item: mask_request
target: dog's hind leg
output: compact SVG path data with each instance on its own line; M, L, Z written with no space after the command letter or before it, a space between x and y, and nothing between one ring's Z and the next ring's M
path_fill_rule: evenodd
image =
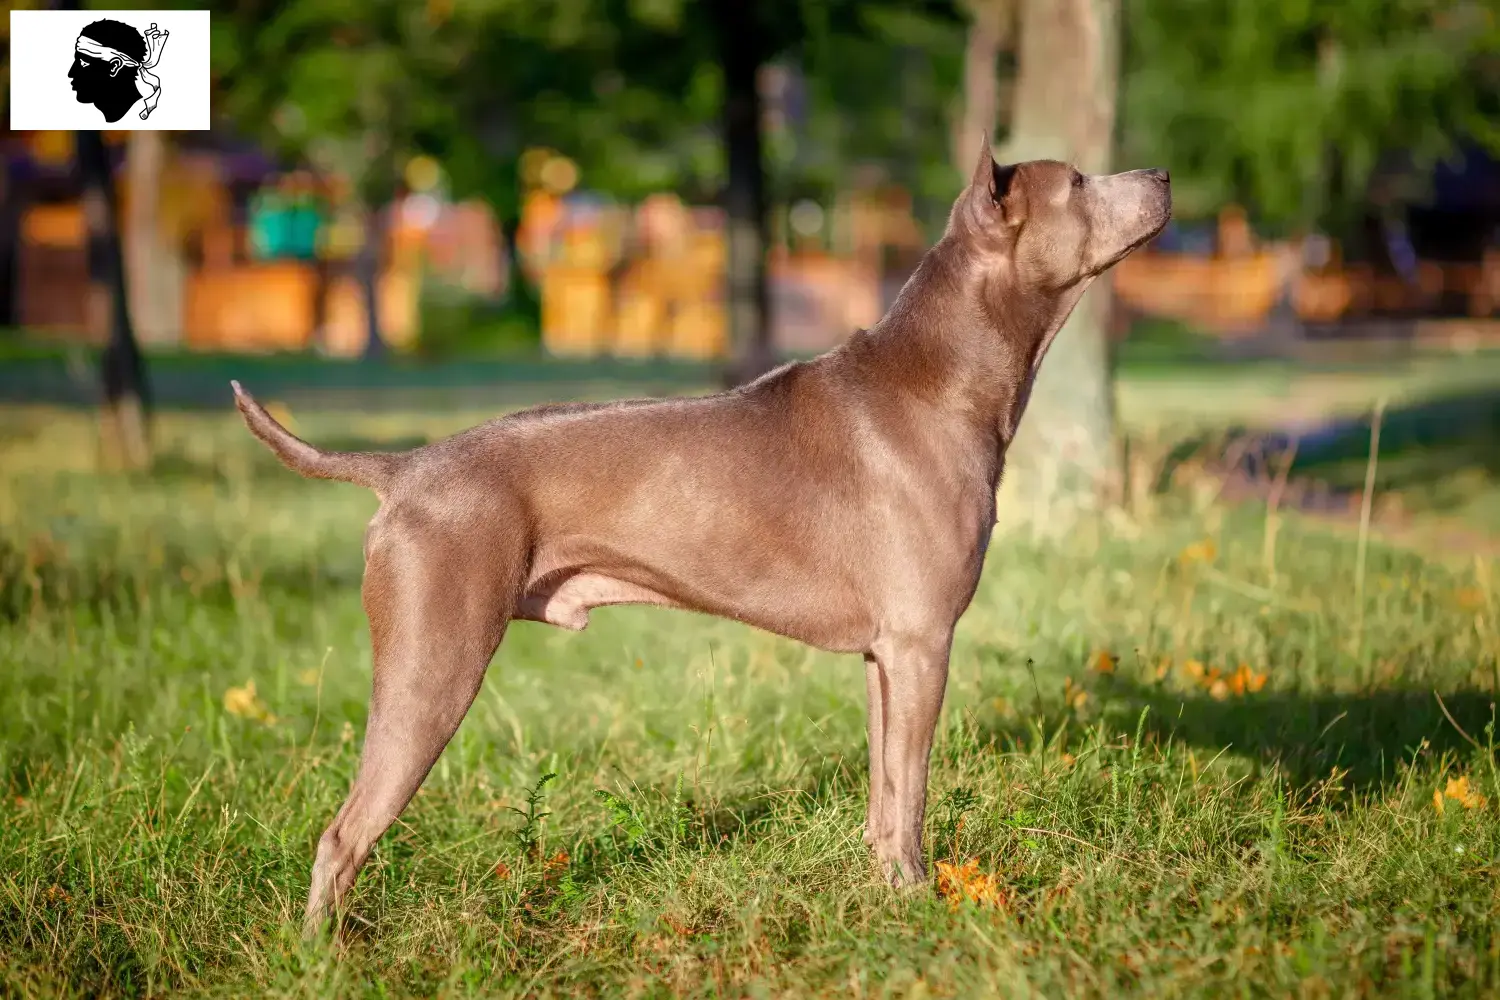
M421 517L382 514L372 526L366 543L367 563L363 591L374 653L372 698L360 766L349 796L318 842L303 930L305 936L316 936L329 912L338 906L375 843L398 818L459 726L470 707L515 606L524 570L525 547L519 539L496 537L497 532L459 531Z

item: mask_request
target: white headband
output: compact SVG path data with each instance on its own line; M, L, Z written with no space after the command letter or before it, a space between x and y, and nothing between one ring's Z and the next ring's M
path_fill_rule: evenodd
M145 98L145 104L139 116L144 121L156 107L160 95L161 81L151 70L157 65L169 33L158 29L154 22L144 35L147 46L147 53L144 60L136 60L111 47L103 45L93 39L80 35L75 43L76 51L80 54L111 63L119 61L122 66L136 69L136 84L138 92Z

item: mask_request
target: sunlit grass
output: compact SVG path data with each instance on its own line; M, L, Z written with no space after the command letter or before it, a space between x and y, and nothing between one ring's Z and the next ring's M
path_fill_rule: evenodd
M376 501L359 488L302 481L278 468L228 416L165 419L160 473L149 480L97 475L85 417L29 410L0 416L0 989L12 994L429 995L1487 995L1500 988L1496 884L1500 787L1492 747L1500 642L1500 579L1482 558L1451 567L1373 545L1359 608L1354 542L1292 517L1276 535L1274 579L1265 562L1263 510L1214 504L1211 490L1160 496L1146 509L1090 517L1050 544L1021 533L997 537L975 605L961 623L934 761L927 840L948 887L899 897L884 889L860 839L865 794L863 670L857 658L826 655L725 622L649 609L602 609L579 636L524 622L514 626L466 723L401 822L379 846L352 896L342 950L304 948L295 936L315 839L345 794L357 760L369 683L368 641L358 595L361 533ZM372 420L295 412L313 438L408 440L465 426L480 414Z

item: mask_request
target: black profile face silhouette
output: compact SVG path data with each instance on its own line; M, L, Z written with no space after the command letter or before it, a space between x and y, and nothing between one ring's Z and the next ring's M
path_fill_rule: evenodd
M159 59L168 34L153 23L144 35L131 26L117 20L103 19L89 24L79 33L68 75L78 103L95 105L108 123L118 122L143 96L146 100L139 117L145 120L155 107L160 95L162 81L151 71Z

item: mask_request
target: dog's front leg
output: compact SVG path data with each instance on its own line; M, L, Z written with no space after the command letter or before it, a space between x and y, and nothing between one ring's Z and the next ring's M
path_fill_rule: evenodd
M881 640L872 651L882 691L881 790L877 799L872 791L872 800L878 803L878 828L873 849L893 887L920 885L927 877L922 844L930 751L945 692L952 636L950 631L940 636Z

